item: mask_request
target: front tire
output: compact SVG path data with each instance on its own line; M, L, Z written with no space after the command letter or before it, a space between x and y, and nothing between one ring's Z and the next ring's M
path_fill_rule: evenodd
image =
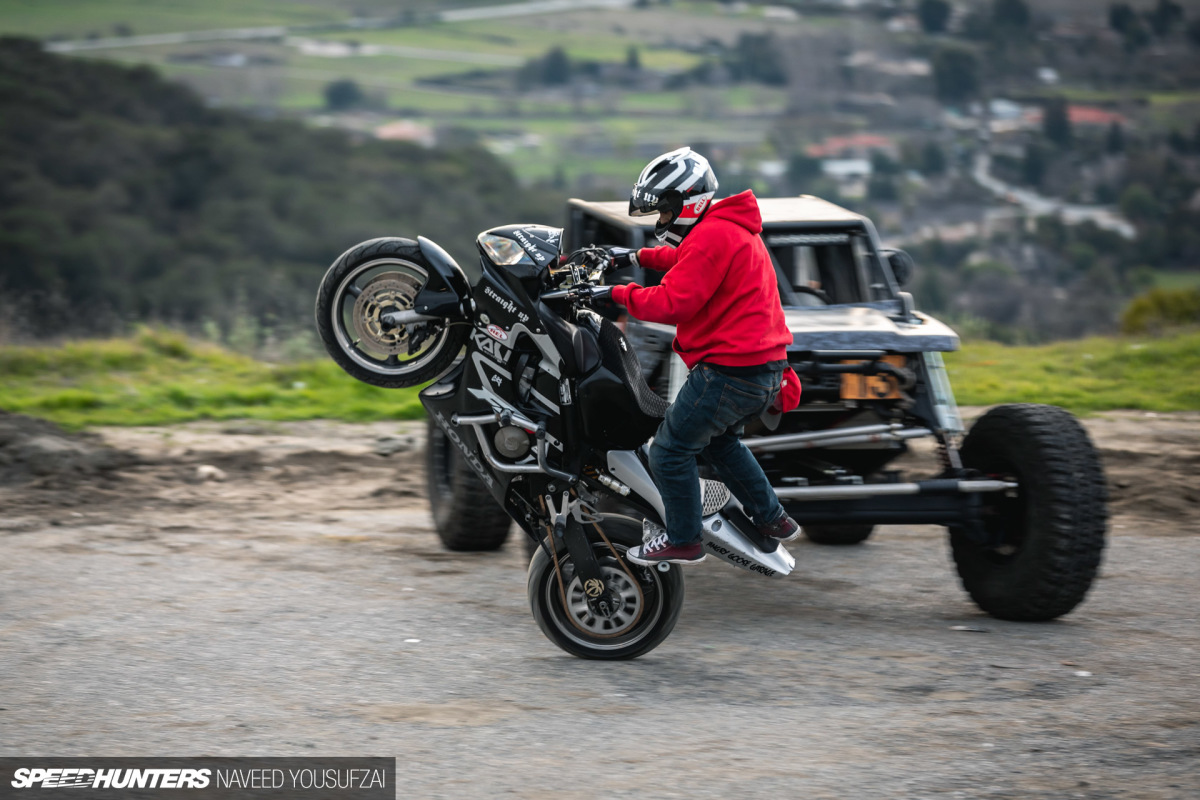
M453 551L492 551L500 548L508 537L512 520L474 472L442 428L431 418L427 418L426 467L427 489L436 531L446 548Z
M990 541L985 545L972 540L962 528L951 527L950 539L954 560L964 588L981 609L997 618L1016 621L1049 621L1070 612L1083 600L1096 575L1105 543L1108 498L1101 461L1085 429L1071 414L1055 406L1018 404L995 407L974 424L961 449L962 465L993 477L1017 481L1019 488L1011 494L993 493L985 494L984 529Z
M642 527L638 520L626 516L605 514L598 524L621 556L620 562L598 536L589 536L607 581L622 599L621 611L610 618L599 617L589 609L565 546L560 544L557 553L563 583L561 588L547 546L536 551L530 564L527 577L528 594L533 615L543 633L563 650L580 658L602 660L632 659L651 651L667 638L677 622L684 599L684 583L681 569L673 566L666 572L633 564L623 558L629 547L641 543Z
M328 353L339 366L357 380L384 388L406 388L430 381L446 370L465 344L470 326L443 319L394 326L382 319L388 312L411 310L417 295L427 284L434 271L414 241L398 238L379 238L356 245L336 260L321 281L315 307L317 331Z

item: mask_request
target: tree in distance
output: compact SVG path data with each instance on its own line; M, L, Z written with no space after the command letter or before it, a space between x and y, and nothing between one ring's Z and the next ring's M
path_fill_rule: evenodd
M1003 32L1015 34L1027 31L1031 24L1031 15L1028 5L1022 0L994 0L992 8L992 20L997 29Z
M917 15L923 30L931 34L944 32L952 10L950 3L946 0L920 0L917 7Z
M1073 136L1069 113L1068 103L1064 97L1056 97L1050 99L1046 104L1043 114L1043 132L1048 139L1060 148L1066 148L1070 146Z
M932 64L936 96L940 101L950 104L957 104L971 100L977 95L979 87L978 60L972 51L960 47L942 47L935 53Z
M355 81L350 79L342 79L329 83L325 88L324 93L327 109L334 111L345 111L363 106L366 102L366 95Z

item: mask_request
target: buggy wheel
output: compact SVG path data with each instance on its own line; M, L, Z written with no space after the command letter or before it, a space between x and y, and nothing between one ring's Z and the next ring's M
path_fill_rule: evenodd
M860 544L871 536L875 526L871 524L847 524L843 525L803 525L802 529L806 538L817 544L842 546Z
M426 466L427 488L436 531L444 546L453 551L489 551L499 549L507 539L512 520L480 480L459 452L457 446L432 418L427 418Z
M1020 404L995 407L974 424L961 449L962 465L993 477L1018 482L1016 491L984 494L981 540L962 527L951 527L950 538L953 557L964 588L981 609L998 618L1017 621L1045 621L1064 615L1081 603L1096 576L1105 543L1107 493L1102 466L1086 430L1071 414L1055 406Z

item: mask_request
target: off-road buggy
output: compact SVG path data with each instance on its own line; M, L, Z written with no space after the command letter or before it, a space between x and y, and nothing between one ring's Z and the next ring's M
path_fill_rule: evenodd
M775 263L780 293L794 340L787 355L803 386L799 408L746 427L744 442L757 457L784 505L815 544L852 545L865 541L879 524L936 524L948 527L952 554L965 589L981 608L999 619L1049 620L1067 613L1082 601L1097 571L1104 546L1107 515L1105 481L1099 458L1083 426L1067 412L1054 406L1029 404L996 406L983 415L965 435L941 355L959 348L959 338L948 326L914 309L912 295L900 290L912 274L913 262L904 252L883 249L871 220L817 197L760 199L765 241ZM493 550L505 542L511 522L436 424L430 423L427 453L430 495L437 531L447 547L457 550ZM593 245L652 246L653 218L630 218L625 203L571 200L561 253ZM686 367L670 349L674 328L625 318L624 331L637 353L647 383L666 400L672 399L686 377ZM938 464L921 480L894 467L916 439L933 441ZM660 276L637 268L614 278L652 286Z

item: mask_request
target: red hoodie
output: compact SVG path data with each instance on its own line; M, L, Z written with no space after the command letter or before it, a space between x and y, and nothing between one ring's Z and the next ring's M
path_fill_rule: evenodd
M761 214L754 194L749 190L715 203L678 247L642 248L638 253L639 265L666 273L660 285L646 288L634 283L614 287L612 297L640 320L677 325L673 347L690 369L702 361L729 366L754 366L786 358L786 346L794 340L784 316L771 258L759 234L762 230Z

